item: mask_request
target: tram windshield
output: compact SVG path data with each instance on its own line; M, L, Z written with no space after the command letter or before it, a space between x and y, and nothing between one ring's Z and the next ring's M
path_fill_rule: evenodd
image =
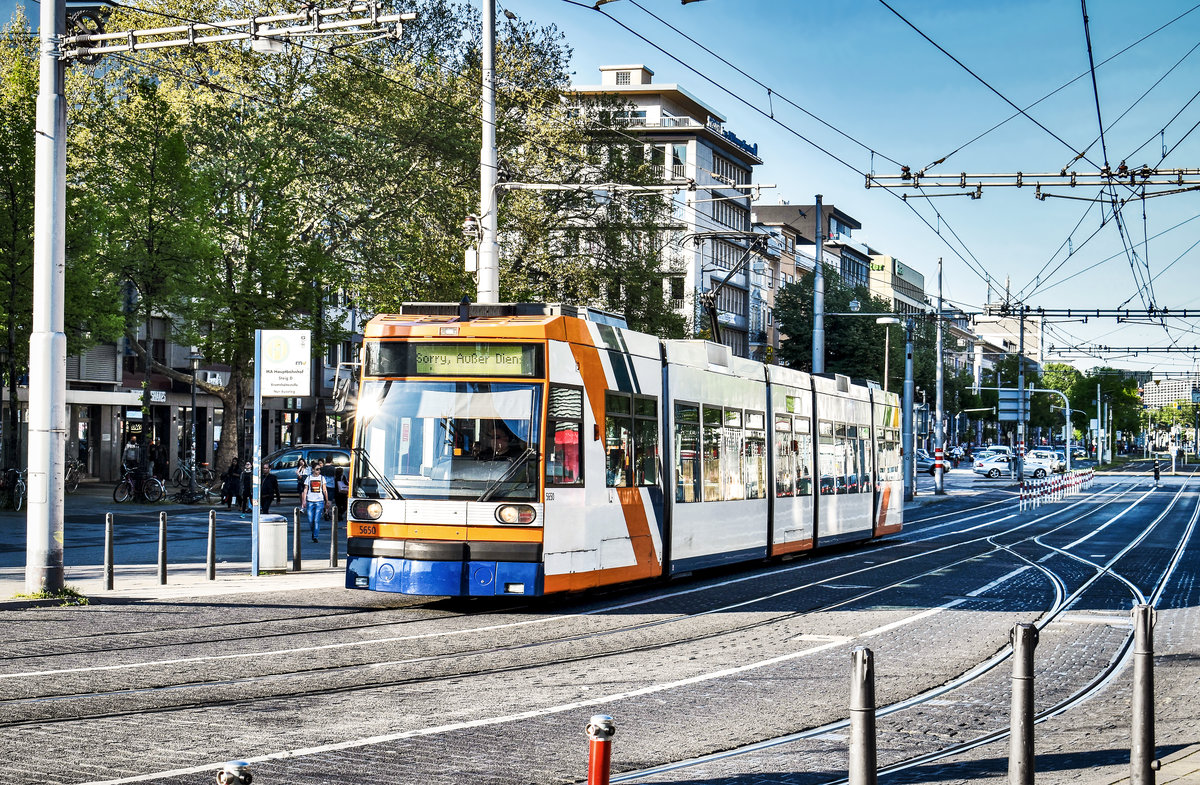
M365 381L359 397L354 495L366 497L385 497L394 493L406 499L447 499L481 501L537 500L541 385L534 384L483 382L401 381Z

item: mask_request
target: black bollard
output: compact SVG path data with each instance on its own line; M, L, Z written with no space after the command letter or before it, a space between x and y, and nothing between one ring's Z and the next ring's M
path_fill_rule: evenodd
M302 570L300 530L301 511L298 507L294 508L293 543L293 571L298 572Z
M164 510L159 513L159 536L158 559L158 578L160 586L167 584L167 514Z
M876 712L874 683L873 654L869 648L859 646L853 649L850 706L850 718L849 785L874 785L877 781Z
M114 586L114 559L113 524L114 522L112 513L106 513L105 518L104 574L105 590L113 590Z
M1154 654L1153 637L1154 609L1150 606L1143 604L1133 607L1134 633L1133 677L1131 744L1131 785L1155 785L1155 771L1159 768L1155 755L1154 694L1153 661Z
M216 534L216 511L210 509L208 516L208 527L206 576L208 580L215 580L216 574L215 566Z
M333 503L331 513L330 551L329 562L329 566L334 568L338 567L338 542L339 512L335 502Z
M1034 724L1034 680L1033 657L1039 633L1033 624L1021 623L1014 626L1010 634L1013 648L1012 705L1011 710L1009 776L1009 785L1033 785L1035 769L1033 728Z

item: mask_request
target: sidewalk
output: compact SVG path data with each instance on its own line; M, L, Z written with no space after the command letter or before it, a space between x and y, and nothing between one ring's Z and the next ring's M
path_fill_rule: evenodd
M1162 767L1154 776L1154 782L1158 785L1200 785L1200 745L1193 745L1177 752L1161 761ZM1126 785L1131 782L1131 777L1124 777L1120 779L1105 783L1105 785Z

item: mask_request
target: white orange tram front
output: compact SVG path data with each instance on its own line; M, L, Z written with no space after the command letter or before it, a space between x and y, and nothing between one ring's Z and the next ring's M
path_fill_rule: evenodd
M457 306L414 304L367 325L357 412L348 539L347 587L425 595L536 595L630 582L877 536L901 528L897 397L840 377L816 377L731 356L726 347L702 341L666 341L626 329L611 315L565 306L471 306L471 318L459 319Z

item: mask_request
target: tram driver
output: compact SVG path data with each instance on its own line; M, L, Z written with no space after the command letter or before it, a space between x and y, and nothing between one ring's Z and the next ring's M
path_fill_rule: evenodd
M473 452L477 460L485 461L492 460L511 460L516 458L524 452L524 447L520 440L513 436L506 426L499 422L493 425L490 436L483 438L476 442Z

